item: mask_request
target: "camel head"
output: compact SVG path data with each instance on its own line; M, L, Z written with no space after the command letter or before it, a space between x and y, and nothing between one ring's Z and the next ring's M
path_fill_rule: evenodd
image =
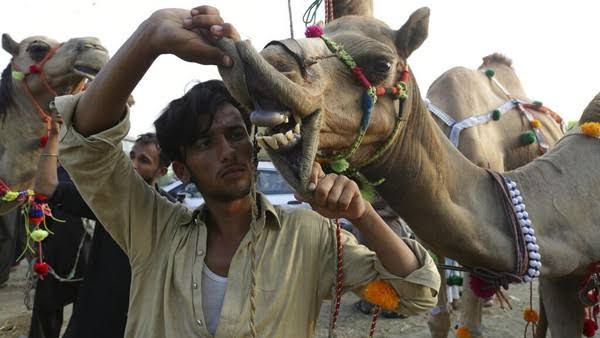
M102 46L99 40L93 37L73 38L63 43L58 42L52 39L42 36L31 36L17 43L9 34L2 34L2 46L5 51L12 55L11 63L7 66L2 75L2 96L8 96L8 87L21 88L24 77L33 96L37 98L40 103L50 99L54 96L71 93L85 79L92 79L109 58L106 48ZM11 103L10 99L9 102L3 102L5 105ZM44 79L48 83L44 85Z
M314 159L326 162L323 158L331 158L348 151L356 141L364 114L363 102L367 89L349 67L333 52L324 39L315 37L297 40L283 40L270 43L258 55L244 42L235 44L243 67L243 74L247 87L240 89L238 78L222 72L224 80L236 98L244 105L252 108L251 121L260 128L257 140L267 151L274 163L289 183L299 192L306 192L310 170ZM408 70L407 57L425 41L428 30L429 8L422 8L413 13L408 20L398 31L371 16L372 8L370 1L345 0L334 2L334 20L325 25L323 36L343 48L362 69L365 76L372 85L390 89L396 86L404 71ZM378 96L371 114L370 122L362 140L348 159L351 164L365 160L388 139L392 133L400 109L398 98L393 95Z

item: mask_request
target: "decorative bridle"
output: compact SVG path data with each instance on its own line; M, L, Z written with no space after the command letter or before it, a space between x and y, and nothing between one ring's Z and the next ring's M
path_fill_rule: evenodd
M56 52L63 44L58 44L50 49L41 61L33 64L29 66L26 72L18 70L14 62L11 62L12 72L12 77L16 80L21 82L25 92L30 100L33 104L42 121L46 124L47 130L50 128L51 119L50 115L39 103L33 95L27 81L27 77L28 77L34 74L38 74L42 83L49 93L54 97L58 95L55 89L51 86L46 77L44 70L44 66L48 60L52 58ZM45 146L44 137L40 138L40 145L41 147ZM46 142L47 140L47 134L46 136Z
M373 188L382 183L383 179L373 182L368 181L358 170L378 160L395 142L399 134L402 119L403 105L408 96L407 85L410 80L410 71L406 65L401 72L398 82L393 86L389 87L373 85L364 74L363 68L358 65L350 54L340 45L331 39L323 35L321 31L310 26L307 30L311 37L318 37L325 43L329 50L333 53L348 67L365 90L362 96L361 104L363 112L357 134L350 147L338 154L329 155L318 152L316 161L327 163L334 172L346 175L359 181L364 198L371 199L374 193ZM392 133L384 143L368 158L354 165L350 165L350 159L356 152L362 143L370 124L374 106L380 96L390 96L395 100L399 100L399 110Z

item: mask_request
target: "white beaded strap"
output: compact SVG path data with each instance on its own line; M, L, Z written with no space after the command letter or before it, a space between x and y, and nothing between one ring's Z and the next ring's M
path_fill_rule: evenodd
M427 106L428 110L436 116L448 126L451 127L455 124L456 124L456 120L443 111L442 109L432 103L429 99L425 99L425 102Z
M454 146L458 148L460 134L464 129L476 126L485 124L493 120L493 116L495 111L499 112L500 116L517 106L519 103L523 103L523 101L515 99L506 102L497 108L483 114L475 116L470 117L454 124L452 127L449 137L449 139Z
M523 282L526 283L531 282L534 278L539 277L542 264L536 237L535 236L531 221L528 214L520 192L517 188L517 184L509 178L505 177L506 185L509 191L513 206L513 209L517 217L526 245L528 253L528 270L522 278Z

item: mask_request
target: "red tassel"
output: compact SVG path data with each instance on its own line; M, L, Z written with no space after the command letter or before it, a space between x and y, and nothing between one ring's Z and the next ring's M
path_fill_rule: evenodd
M47 263L43 262L39 263L35 263L33 268L35 273L36 273L43 279L49 272L49 267Z
M598 326L593 320L589 319L584 320L583 333L586 337L592 337L595 335L597 328L598 330Z
M310 38L317 37L321 37L323 34L323 29L320 24L316 24L306 27L305 36L305 37Z
M400 81L406 83L410 80L410 72L406 70L403 70L400 77Z
M41 73L42 69L42 67L38 64L34 64L29 67L29 73Z
M489 285L484 281L478 277L473 275L471 275L469 284L471 288L475 295L481 298L489 298L493 296L496 292L496 290L492 288L489 288Z
M39 144L40 148L44 148L46 145L48 141L48 135L44 135L42 136L41 136L39 140Z

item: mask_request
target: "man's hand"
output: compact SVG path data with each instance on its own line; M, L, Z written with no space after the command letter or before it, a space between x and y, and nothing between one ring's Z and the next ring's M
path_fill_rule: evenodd
M164 9L156 11L145 23L147 29L151 30L149 43L157 56L161 54L173 54L186 61L208 64L231 66L233 60L214 45L215 41L224 37L239 41L239 35L232 25L224 22L216 8L208 6L200 6L191 10L175 9Z
M361 218L371 206L363 199L357 184L345 176L334 174L325 174L319 164L315 162L312 169L309 187L313 192L312 198L308 200L304 200L299 195L295 195L297 199L311 204L312 208L324 217L331 218L345 218L351 221Z
M58 136L60 132L61 127L63 123L63 121L62 117L59 113L55 112L54 111L51 115L51 122L49 132L49 136Z

